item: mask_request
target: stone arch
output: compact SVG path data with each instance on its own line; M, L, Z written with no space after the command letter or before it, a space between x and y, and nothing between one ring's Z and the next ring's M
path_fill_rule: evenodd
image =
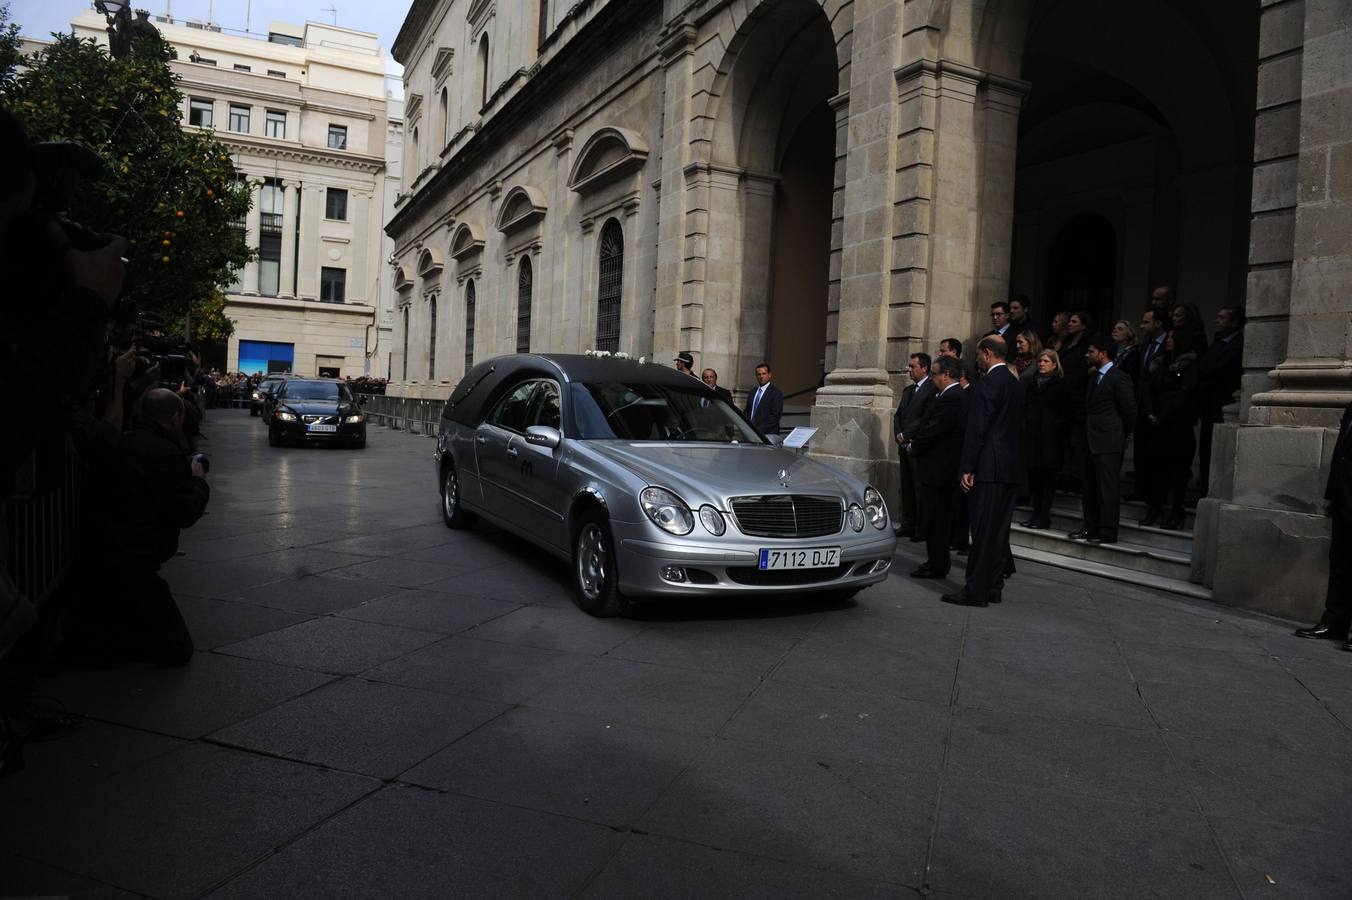
M805 39L804 30L824 18L831 29L837 93L848 89L853 30L853 1L849 0L764 0L748 9L738 3L730 6L723 20L715 20L718 33L731 35L726 42L708 41L708 56L700 61L705 83L697 85L697 94L705 95L692 117L692 154L702 162L734 165L754 154L756 148L743 145L754 142L759 133L747 131L755 117L747 114L758 90L764 90L776 56L782 57L781 72L792 71L794 61L809 62L816 50ZM763 39L767 23L782 30L788 39L787 43ZM788 78L779 86L782 93L789 94L796 79Z
M417 258L417 273L423 280L434 280L439 276L444 267L444 261L440 252L435 247L423 247Z
M482 251L485 242L482 230L478 225L467 221L462 221L455 227L450 244L450 253L452 257L461 262Z

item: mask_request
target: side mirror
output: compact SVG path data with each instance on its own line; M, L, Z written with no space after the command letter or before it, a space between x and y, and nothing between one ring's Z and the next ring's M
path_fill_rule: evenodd
M528 426L525 436L525 440L529 445L550 449L556 448L560 445L562 436L559 430L552 427L551 426Z
M783 437L778 434L772 434L766 436L769 443L775 446L780 446L783 442Z

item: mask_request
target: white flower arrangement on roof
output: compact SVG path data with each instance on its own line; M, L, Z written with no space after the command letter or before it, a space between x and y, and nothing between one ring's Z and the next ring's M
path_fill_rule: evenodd
M584 356L600 358L606 358L624 360L635 359L630 354L620 351L608 351L589 349L584 351ZM646 356L641 356L636 359L641 364L646 364L647 360Z

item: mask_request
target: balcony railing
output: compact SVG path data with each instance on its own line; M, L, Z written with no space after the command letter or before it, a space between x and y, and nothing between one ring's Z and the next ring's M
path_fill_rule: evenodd
M275 213L260 213L260 231L263 233L271 233L280 234L282 230L282 223L283 215Z

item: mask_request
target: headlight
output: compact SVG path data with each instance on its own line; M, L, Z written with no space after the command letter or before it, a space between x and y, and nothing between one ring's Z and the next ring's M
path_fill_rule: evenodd
M865 515L863 509L857 504L850 504L847 515L850 528L855 532L862 532L865 522Z
M346 424L355 424L364 421L364 414L356 414L344 417L343 422Z
M273 413L275 418L282 421L297 421L297 416L293 413L282 410L277 410Z
M256 390L252 392L252 399L256 400L261 399L260 393Z
M671 492L658 487L647 487L640 494L640 503L644 512L654 524L673 535L686 535L692 531L694 522L693 516L689 508L681 499Z
M864 492L865 514L869 521L875 528L880 530L886 527L888 519L886 507L881 494L870 485Z
M707 531L716 536L721 536L726 531L726 523L722 514L715 507L706 504L700 508L699 513L701 522Z

